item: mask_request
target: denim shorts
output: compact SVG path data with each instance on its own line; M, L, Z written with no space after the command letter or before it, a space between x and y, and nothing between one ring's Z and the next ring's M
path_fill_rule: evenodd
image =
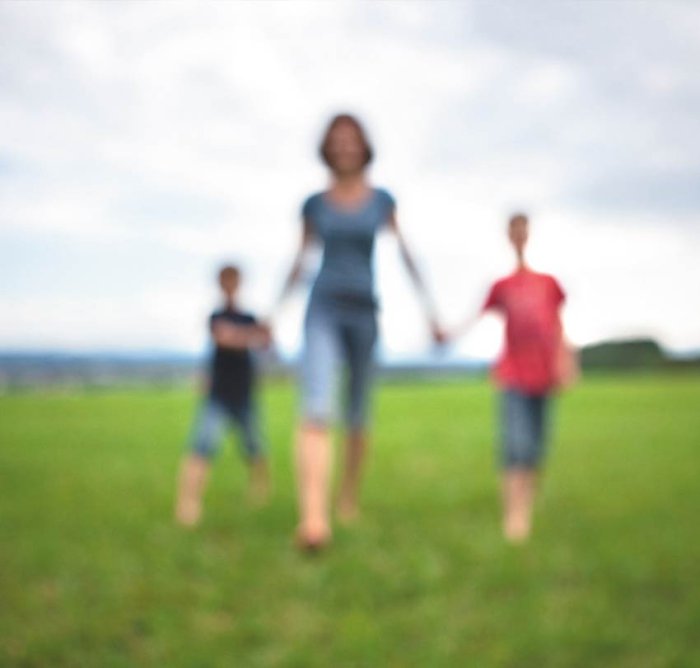
M304 326L304 345L300 371L302 416L307 421L328 425L334 418L337 380L341 371L346 371L346 385L344 395L344 419L349 429L360 429L365 427L368 420L374 365L374 352L378 331L375 306L362 303L350 303L328 299L312 298L307 309Z
M226 429L236 427L239 434L238 441L243 455L249 459L254 459L265 455L264 448L260 433L256 410L253 402L248 402L237 405L231 405L218 401L212 397L208 397L201 406L195 422L190 447L193 452L205 458L212 458L218 453Z
M537 468L544 458L548 433L548 416L551 399L548 395L531 395L509 388L501 392L501 465L505 468Z

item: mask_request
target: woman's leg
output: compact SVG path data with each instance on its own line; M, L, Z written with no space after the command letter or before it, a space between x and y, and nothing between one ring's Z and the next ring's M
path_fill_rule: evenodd
M208 399L201 409L195 425L193 442L190 452L186 454L182 462L180 471L175 512L176 521L185 526L194 526L199 522L202 511L202 499L208 478L212 457L216 454L226 418L221 408Z
M349 365L346 418L347 432L344 465L338 501L338 510L340 521L351 522L356 519L359 513L359 494L361 479L369 441L367 429L367 422L372 390L374 365L374 349L377 337L376 318L374 312L359 313L353 320L351 325L344 331L343 342Z
M298 539L303 547L320 547L330 539L331 531L329 500L332 466L332 450L328 426L305 422L299 429L296 446L296 464L298 491L299 515Z
M331 534L329 500L332 470L332 454L330 428L333 412L334 389L340 358L340 350L337 323L331 308L312 303L306 317L304 351L302 361L302 410L303 418L297 434L295 450L299 512L298 540L303 547L320 547L330 539Z

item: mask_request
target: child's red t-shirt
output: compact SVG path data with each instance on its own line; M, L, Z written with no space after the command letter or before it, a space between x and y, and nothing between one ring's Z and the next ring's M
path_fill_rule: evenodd
M556 279L549 275L537 273L527 269L520 269L493 284L482 310L494 309L502 313L506 320L506 334L505 347L494 370L495 379L501 386L515 389L530 394L543 394L553 389L557 384L556 362L561 338L559 310L566 296Z

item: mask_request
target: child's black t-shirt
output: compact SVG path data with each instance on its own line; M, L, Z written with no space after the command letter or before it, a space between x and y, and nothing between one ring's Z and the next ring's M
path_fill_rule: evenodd
M246 349L233 349L216 346L214 352L211 363L211 379L210 396L223 404L237 406L248 403L251 398L255 376L253 360L250 351ZM223 309L213 312L209 320L210 330L218 319L238 325L256 325L256 320L252 315L235 310Z

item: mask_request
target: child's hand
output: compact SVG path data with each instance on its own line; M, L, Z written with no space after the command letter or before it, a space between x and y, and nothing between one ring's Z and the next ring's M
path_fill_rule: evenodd
M256 342L259 347L267 349L271 347L273 341L272 337L272 333L270 325L266 322L262 322L257 326L256 337Z
M580 374L580 362L578 354L573 345L562 339L558 348L555 363L555 370L558 388L567 389L574 385L579 380Z

